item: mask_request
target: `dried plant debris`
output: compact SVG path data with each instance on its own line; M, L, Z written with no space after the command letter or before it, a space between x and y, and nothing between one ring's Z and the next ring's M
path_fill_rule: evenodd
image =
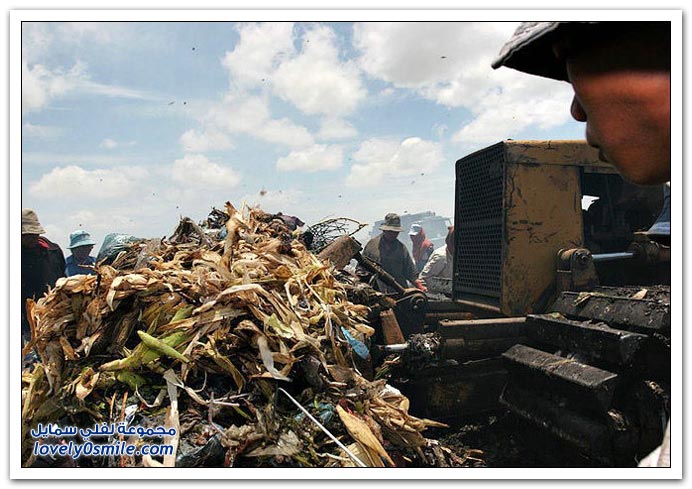
M97 275L81 275L60 279L48 294L28 306L32 338L23 351L37 350L40 360L22 374L23 461L25 466L75 464L57 457L47 461L31 453L36 440L29 432L40 424L86 427L99 423L121 423L131 426L175 428L175 434L158 442L175 445L175 454L162 457L141 456L81 457L75 462L82 467L180 466L191 467L298 467L353 466L354 461L324 431L329 431L344 446L352 446L363 464L371 466L435 466L439 457L429 457L431 442L422 435L426 428L445 425L408 414L409 400L382 380L369 381L358 371L352 340L366 343L375 331L368 323L369 307L349 301L346 287L336 279L336 270L318 260L290 231L257 208L238 209L226 202L225 211L213 211L213 227L183 219L170 239L136 241L109 265L97 264ZM277 390L283 387L323 426L318 426ZM144 438L114 434L110 440L141 446Z
M352 236L368 225L346 217L344 217L326 219L310 226L303 232L303 241L310 246L308 248L317 254L337 238L345 235Z

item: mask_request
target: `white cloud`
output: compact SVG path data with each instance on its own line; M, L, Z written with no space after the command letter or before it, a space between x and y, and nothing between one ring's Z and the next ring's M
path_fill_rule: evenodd
M321 139L325 140L344 139L355 138L358 134L357 129L347 121L337 118L330 117L323 119L320 130L317 136Z
M356 24L354 28L354 45L362 53L358 63L371 76L391 83L396 86L418 89L425 88L443 88L450 81L461 79L466 76L479 77L490 70L490 60L514 30L516 23L454 22L403 22L385 23L368 22Z
M39 140L51 140L57 138L63 131L63 129L59 127L46 125L37 125L26 122L22 126L23 137L32 138Z
M504 89L488 95L471 108L474 119L463 126L453 134L452 141L458 143L473 143L477 145L496 142L503 139L514 138L528 127L535 126L544 130L567 123L571 119L569 108L572 92L571 88L568 84L542 78L529 76L513 71L507 70L502 76L511 80L504 83Z
M138 90L120 86L101 83L90 78L86 64L79 60L79 54L83 48L91 48L96 43L100 49L116 44L121 45L128 37L127 33L130 28L127 23L89 22L61 23L55 22L25 22L22 26L22 114L42 109L54 99L66 95L71 92L89 93L111 97L143 99L156 99L152 95ZM70 68L68 64L56 65L71 50L75 52L75 60ZM61 56L55 56L56 50Z
M354 27L354 43L362 53L359 61L363 69L373 77L392 83L396 87L413 89L426 98L448 107L471 107L502 86L502 77L495 77L490 64L504 42L514 30L514 23L363 23Z
M302 46L299 52L294 47L295 26L289 23L242 24L239 29L240 40L233 50L225 54L222 63L229 73L229 90L221 102L197 117L201 124L200 128L186 131L181 137L181 142L187 151L199 152L231 147L230 136L244 134L264 142L304 150L315 144L315 138L306 127L286 117L275 117L270 109L270 93L277 95L307 114L326 114L317 137L323 140L336 140L356 137L357 130L339 116L352 112L367 95L357 66L353 61L341 62L336 35L328 26L312 26L302 34ZM334 150L330 150L328 163L334 166L336 158Z
M49 29L50 24L45 22L22 22L22 60L32 64L45 55L49 48L53 39L52 33Z
M340 61L336 37L332 29L326 26L313 26L303 33L301 51L297 54L294 45L294 24L285 22L270 22L259 24L245 24L238 28L240 39L234 50L225 54L221 64L229 71L231 91L237 94L251 88L263 87L272 88L277 95L288 101L307 114L341 114L351 112L368 93L360 79L360 72L355 63Z
M152 238L170 234L175 227L177 215L176 213L161 220L160 209L149 205L144 206L138 201L130 201L125 200L121 202L110 201L107 211L96 209L68 209L62 206L54 212L43 210L37 211L46 231L46 235L50 240L58 243L68 256L69 234L78 229L83 229L90 233L96 244L92 253L95 257L101 248L104 237L111 233L123 233L145 238Z
M360 79L360 73L354 62L341 62L334 32L327 26L317 26L305 32L303 36L302 52L292 59L282 62L272 76L272 82L276 94L295 105L300 110L308 114L344 114L352 112L367 95L367 91Z
M342 166L343 160L343 149L339 146L327 146L318 144L306 149L294 151L287 156L279 158L276 165L277 170L282 171L298 171L313 172L336 169Z
M117 42L122 44L129 36L132 25L124 22L28 22L22 22L22 56L31 62L46 55L50 47L58 43L65 44L80 44L84 43L95 44L110 44Z
M85 199L86 206L89 198L99 200L117 198L123 198L136 193L138 183L148 175L147 170L141 167L121 167L116 170L103 169L87 170L75 165L64 167L56 167L50 172L44 175L36 182L30 185L29 192L33 197L42 199L79 200Z
M395 87L412 89L425 98L448 107L464 107L472 113L474 119L453 134L454 142L486 143L513 137L530 125L537 124L543 129L559 126L569 121L569 113L565 108L569 102L570 90L568 85L519 73L505 68L492 71L490 64L502 45L514 31L516 23L361 23L354 26L354 44L361 52L360 65L370 76L390 83Z
M156 97L150 94L134 89L113 85L104 84L92 81L87 78L79 80L77 88L86 93L91 93L105 96L113 98L124 98L144 100L156 100Z
M101 142L100 146L107 149L113 149L117 147L118 143L112 139L106 138Z
M313 138L305 127L298 125L287 119L272 119L268 105L268 100L262 97L246 96L242 97L228 95L221 104L211 109L202 120L204 132L234 134L245 134L266 142L279 144L291 147L304 147L313 144Z
M230 146L227 136L244 134L264 142L304 150L316 144L314 138L308 129L286 117L273 117L269 105L269 89L307 114L330 114L324 120L318 137L329 140L350 138L358 134L354 127L337 116L352 111L367 93L360 80L358 68L352 62L340 63L335 33L327 26L312 27L303 34L302 52L297 53L294 47L294 26L290 23L243 24L239 28L240 39L233 51L227 52L221 63L228 70L230 89L221 102L200 117L201 129L188 131L180 138L187 151L207 151L213 147L212 141ZM336 165L337 156L335 150L316 150L311 151L332 166ZM293 165L300 152L289 158Z
M305 127L297 125L288 119L284 119L276 120L277 119L266 121L256 132L256 137L270 143L276 143L292 147L304 147L313 143L313 139L309 132Z
M278 63L292 55L294 51L293 42L293 22L269 22L258 24L246 24L239 27L240 40L232 52L226 52L221 64L228 70L234 84L246 87L259 85L269 80Z
M121 209L118 209L114 212L109 212L107 220L102 213L89 210L81 210L73 214L66 216L64 224L71 230L83 229L92 234L92 238L96 234L107 234L111 232L118 232L132 226L132 218ZM98 252L98 244L95 248L95 252Z
M43 108L52 98L60 96L72 90L74 90L80 81L84 76L84 68L82 64L78 63L73 66L70 70L66 71L58 70L52 71L42 65L37 64L30 67L26 61L22 61L22 112L25 113Z
M240 181L240 177L232 168L216 163L210 161L204 155L196 154L187 154L182 158L174 161L171 173L171 177L175 182L185 184L186 187L191 187L213 189L222 189L236 186Z
M244 97L227 95L220 104L212 108L203 118L203 122L207 125L212 127L216 127L229 133L252 133L264 123L270 119L270 114L267 99L255 96L248 96Z
M218 151L232 148L233 144L229 137L216 129L212 128L201 132L191 129L185 132L180 138L180 142L186 152L190 152L195 153L211 151Z
M136 141L120 142L114 140L110 138L106 138L100 143L100 147L111 150L111 149L115 149L121 147L131 147L136 145Z
M142 99L152 99L153 96L140 91L128 88L98 83L90 80L85 63L77 62L68 70L62 69L52 70L41 64L35 64L31 66L23 59L22 66L22 114L42 109L54 99L66 95L70 92L77 92L92 93L112 97Z
M379 184L386 177L394 180L421 172L433 172L444 160L441 144L415 137L411 137L399 142L394 140L380 139L371 139L363 142L358 150L353 155L354 163L345 183L350 186L371 186Z
M80 153L63 153L59 154L54 152L27 152L22 154L22 166L50 166L50 167L75 165L83 167L96 168L129 166L139 164L144 165L151 162L144 159L135 161L132 157L118 156L101 152L96 154Z
M115 42L123 42L127 37L127 32L130 26L126 23L122 22L83 22L71 22L59 23L55 25L55 36L64 42L75 43L81 43L86 42L90 43L107 44Z

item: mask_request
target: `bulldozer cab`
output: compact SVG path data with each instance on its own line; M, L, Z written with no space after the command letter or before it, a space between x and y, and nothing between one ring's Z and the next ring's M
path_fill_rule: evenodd
M637 186L624 181L612 166L599 160L597 151L582 141L518 141L508 140L493 145L456 161L454 278L452 296L455 301L503 315L512 316L541 312L554 301L557 293L558 251L565 249L587 249L593 254L625 252L633 241L636 232L648 229L655 221L663 204L663 190L659 187ZM669 281L669 268L652 272L650 267L641 267L611 259L598 265L598 276L602 286Z

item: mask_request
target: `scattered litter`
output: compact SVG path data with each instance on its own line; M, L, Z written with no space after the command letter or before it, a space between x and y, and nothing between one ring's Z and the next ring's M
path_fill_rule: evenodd
M185 218L168 239L148 240L114 234L99 255L95 275L81 275L60 279L48 294L28 306L32 337L22 353L37 351L40 360L22 373L22 459L27 467L37 462L30 433L39 423L80 427L126 422L128 426L157 427L173 430L160 442L174 446L174 453L163 456L79 457L80 467L162 466L207 467L333 467L365 464L426 466L438 464L420 453L432 442L421 435L426 428L446 426L408 414L409 400L382 380L368 381L356 368L358 357L364 355L374 330L368 324L371 308L349 301L354 293L337 279L337 271L319 260L283 223L257 208L237 209L229 202L223 211L213 209L208 220L198 225ZM303 406L305 416L297 417L294 403ZM142 444L142 438L127 438L127 443Z
M632 299L644 299L646 296L648 292L648 290L644 288L639 291L631 296Z

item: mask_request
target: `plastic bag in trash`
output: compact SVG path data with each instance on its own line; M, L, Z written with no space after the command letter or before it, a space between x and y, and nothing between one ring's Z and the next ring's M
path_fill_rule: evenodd
M134 236L120 233L111 233L105 236L103 243L99 251L96 259L97 263L103 262L106 264L112 263L119 253L128 249L128 245L135 242L142 241L142 239Z
M370 354L368 347L361 341L353 337L349 332L349 331L342 327L341 329L344 335L351 346L354 352L363 359L367 359Z
M223 467L225 454L225 450L221 442L221 436L218 434L210 438L206 444L196 449L190 450L185 454L183 449L176 459L176 467Z

